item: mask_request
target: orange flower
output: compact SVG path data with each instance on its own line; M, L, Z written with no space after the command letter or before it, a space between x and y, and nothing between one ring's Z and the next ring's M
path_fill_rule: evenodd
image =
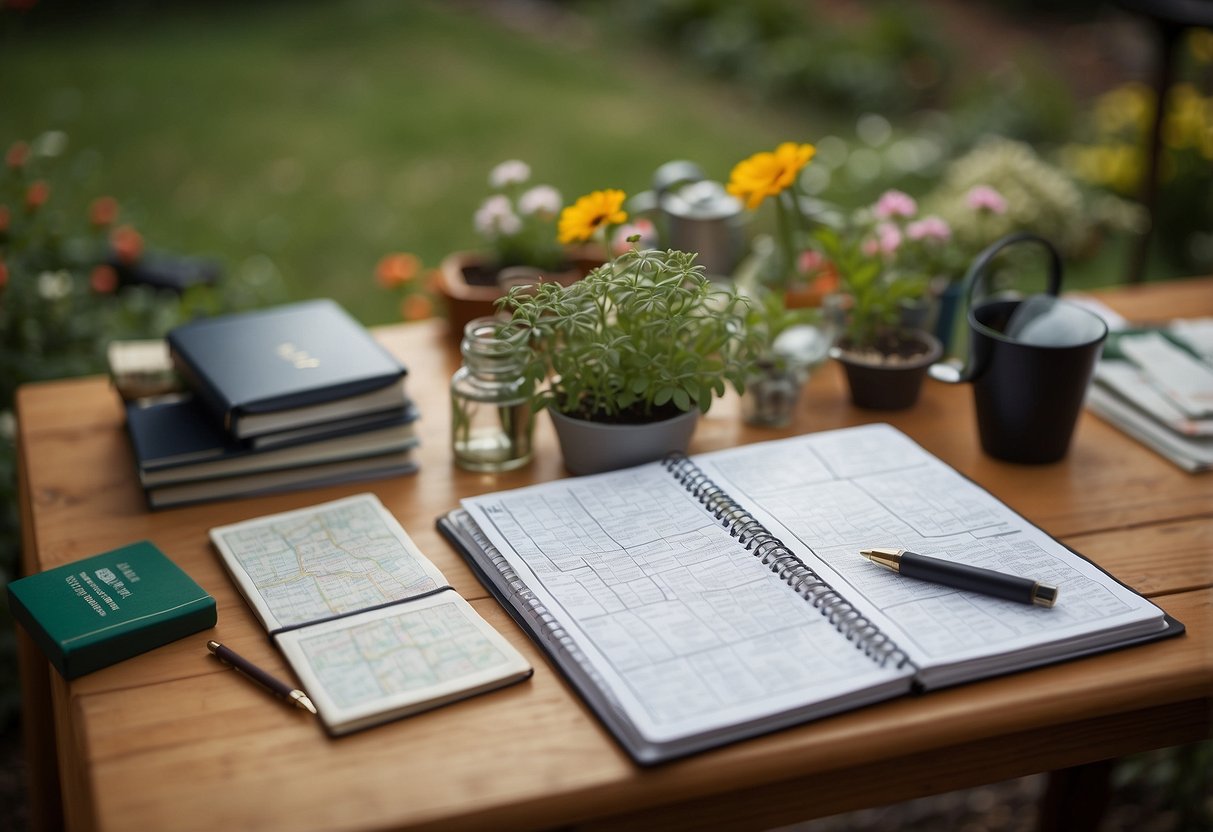
M838 291L841 283L839 274L837 268L833 262L827 262L816 275L811 282L811 288L822 296Z
M433 312L433 304L429 297L423 294L412 294L405 298L401 305L401 316L405 321L421 320L429 317Z
M6 154L5 160L7 165L11 168L16 169L23 167L28 160L29 154L29 148L28 144L22 141L17 141L11 145Z
M436 294L440 292L442 283L442 273L440 269L435 268L427 271L425 280L425 284L426 291Z
M35 180L29 187L26 192L25 199L26 208L30 211L35 211L45 204L49 197L50 191L49 186L44 180Z
M750 210L756 209L766 197L778 195L793 184L797 176L813 157L816 151L814 145L786 142L779 145L774 152L760 152L740 162L733 168L727 188L728 193L742 199Z
M134 264L142 255L144 250L144 242L142 236L132 226L124 225L114 229L110 236L111 244L115 255L119 262L126 265Z
M109 294L114 292L118 285L118 274L112 266L102 264L93 268L90 274L89 283L93 291L99 294Z
M92 201L89 208L90 223L97 228L105 228L111 226L116 220L118 213L118 203L113 197L103 196Z
M629 215L622 209L627 196L623 191L616 189L607 189L592 192L579 198L573 205L567 206L562 210L558 223L558 241L563 244L588 241L600 229L626 222Z
M418 274L420 267L420 262L415 255L408 253L393 253L382 258L377 265L375 274L377 282L383 287L389 289L402 285L410 281Z

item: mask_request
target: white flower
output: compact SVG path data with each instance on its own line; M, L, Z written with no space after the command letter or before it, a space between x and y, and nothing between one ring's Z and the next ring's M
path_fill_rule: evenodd
M49 301L55 301L63 298L70 294L72 289L71 275L65 270L52 272L48 271L40 273L37 280L37 289L41 297Z
M525 183L529 178L531 173L530 166L520 160L509 160L501 163L492 169L489 176L489 184L495 188L503 188L510 185Z
M559 212L562 206L562 195L554 188L547 185L538 185L521 194L518 200L518 211L524 215L533 215L554 216Z
M487 237L494 237L498 235L512 235L518 233L522 227L522 223L519 217L515 214L509 199L503 195L495 195L487 198L474 215L474 223L478 232Z

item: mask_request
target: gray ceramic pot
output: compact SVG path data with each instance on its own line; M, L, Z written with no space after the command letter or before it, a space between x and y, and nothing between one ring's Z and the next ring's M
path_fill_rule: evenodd
M576 475L595 473L627 467L656 460L671 452L685 452L697 423L699 411L694 409L665 420L651 423L622 425L598 423L574 418L553 410L549 411L558 436L566 469Z

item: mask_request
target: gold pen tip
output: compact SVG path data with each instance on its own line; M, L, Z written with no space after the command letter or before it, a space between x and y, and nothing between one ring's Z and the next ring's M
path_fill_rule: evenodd
M317 714L317 710L309 698L303 691L297 690L292 690L290 697L298 707L307 710L313 715Z
M207 648L212 654L216 652L221 645L216 641L210 639L207 643Z

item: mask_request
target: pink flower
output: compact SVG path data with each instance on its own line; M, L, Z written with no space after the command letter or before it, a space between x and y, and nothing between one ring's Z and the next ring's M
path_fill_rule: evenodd
M820 252L813 249L808 249L800 253L797 264L799 273L806 275L812 275L819 271L826 265L827 261L824 255Z
M898 217L910 218L914 216L917 211L917 203L913 198L903 192L896 190L887 190L878 200L873 210L876 218L882 220L886 220Z
M916 241L928 240L940 243L945 243L950 239L952 234L950 226L938 216L930 215L907 225L906 234L909 239Z
M627 241L630 236L640 236L634 245L639 250L653 248L657 242L656 230L654 224L647 219L639 218L633 222L623 224L617 227L612 237L611 246L613 252L617 255L632 250L633 244Z
M987 212L998 215L1005 214L1008 206L1005 198L995 189L986 185L979 185L972 188L966 196L966 203L972 210L980 212Z
M889 258L896 253L903 241L902 233L894 223L884 222L877 225L874 230L876 236L865 239L860 247L866 256L873 257L880 255Z
M893 223L882 223L877 226L876 230L879 252L886 256L891 256L899 249L903 241L902 233Z

